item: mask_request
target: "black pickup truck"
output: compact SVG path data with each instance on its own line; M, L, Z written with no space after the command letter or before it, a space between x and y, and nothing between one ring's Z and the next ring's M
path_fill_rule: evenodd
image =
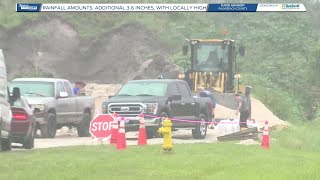
M195 123L176 121L172 121L173 125L173 131L181 128L186 129L191 129L193 137L196 139L201 139L205 138L207 130L207 122L211 121L212 117L212 102L210 98L193 96L187 83L181 80L167 79L153 79L151 80L138 80L130 81L121 88L115 96L111 96L107 101L103 102L102 107L102 112L105 114L111 114L116 113L121 116L128 117L136 117L143 112L145 115L146 127L148 139L157 136L157 129L161 126L162 118L158 117L165 117L188 120L199 121L199 123ZM126 131L138 131L139 127L139 120L130 120L126 122Z

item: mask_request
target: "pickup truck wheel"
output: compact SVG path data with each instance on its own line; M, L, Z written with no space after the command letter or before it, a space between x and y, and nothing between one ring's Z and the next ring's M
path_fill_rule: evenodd
M9 137L8 139L2 138L4 139L0 139L0 150L3 151L10 151L11 149L11 140Z
M53 113L49 113L47 116L47 123L45 124L40 125L41 136L44 138L54 138L56 134L57 128L56 117Z
M34 134L36 133L33 133L37 130L34 128L32 128L32 131L29 136L25 137L24 140L23 144L23 148L27 149L31 149L34 148L34 136L35 138Z
M89 113L84 113L82 120L77 127L78 135L80 137L90 137L90 135L89 130L91 117Z
M197 124L196 128L192 130L192 132L193 138L198 139L204 139L206 135L207 131L207 126L206 119L204 115L201 115L200 118L200 123L197 123Z

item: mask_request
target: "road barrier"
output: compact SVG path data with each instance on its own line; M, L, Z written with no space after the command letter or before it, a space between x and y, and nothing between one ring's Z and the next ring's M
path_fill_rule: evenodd
M114 114L114 122L112 122L111 128L112 134L107 138L110 138L110 144L114 145L119 149L126 149L125 123L129 122L131 120L139 120L140 122L139 133L137 145L147 145L147 140L145 124L145 117L152 118L158 118L162 120L162 126L164 121L164 117L157 116L145 114L141 114L136 117L125 117ZM246 122L239 122L239 120L232 120L228 119L226 120L221 120L220 122L210 121L206 122L206 124L213 124L218 130L222 134L230 134L235 133L240 131L240 124L245 123L248 125L248 128L255 128L259 129L258 124L254 121L249 120ZM261 147L265 148L269 148L269 137L267 124L265 126L264 135L262 141ZM201 120L190 120L186 119L170 118L170 121L184 122L193 123L201 123ZM166 150L168 150L172 147L169 145ZM161 130L160 134L164 134ZM167 135L165 139L169 139ZM119 126L120 121L120 128ZM170 137L171 139L171 132ZM97 139L92 139L95 140Z

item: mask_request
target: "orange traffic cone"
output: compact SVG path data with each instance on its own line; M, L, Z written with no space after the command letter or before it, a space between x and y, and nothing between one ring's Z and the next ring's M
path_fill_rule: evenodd
M110 144L114 144L115 145L117 144L117 140L119 135L118 122L117 120L116 122L112 122L112 129L111 133Z
M138 141L138 145L142 146L147 144L147 139L146 135L145 122L144 116L142 113L140 116L140 121L139 134Z
M110 141L110 144L112 144L116 145L117 143L118 136L119 132L118 127L118 122L117 117L118 119L118 115L117 113L113 113L115 114L113 115L115 119L114 122L110 123L112 124L112 129Z
M126 137L125 132L124 117L121 117L120 124L119 132L117 140L116 148L119 150L124 149L126 149Z
M269 149L270 146L269 141L269 136L268 125L268 121L265 121L265 125L264 127L262 140L261 145L261 147L265 149Z

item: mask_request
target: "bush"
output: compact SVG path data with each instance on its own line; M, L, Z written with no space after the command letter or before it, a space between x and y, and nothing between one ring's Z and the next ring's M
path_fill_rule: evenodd
M242 83L252 86L252 96L258 99L264 103L269 109L281 119L287 121L293 122L297 122L305 119L303 116L302 109L301 105L297 101L289 92L284 91L275 84L271 82L268 77L250 74L243 75L244 82Z

